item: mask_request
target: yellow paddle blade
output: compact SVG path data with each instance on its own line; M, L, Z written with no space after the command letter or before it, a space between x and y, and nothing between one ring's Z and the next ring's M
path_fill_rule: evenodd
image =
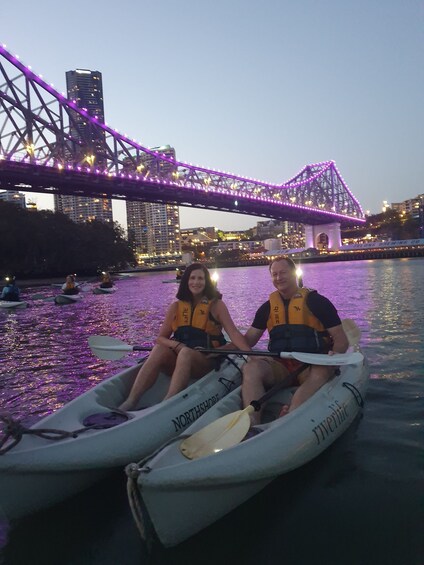
M250 427L250 419L249 414L255 410L252 406L245 407L245 409L230 413L214 421L183 441L180 446L181 453L189 459L195 459L207 456L213 454L237 444L245 437Z
M342 325L349 342L349 345L354 347L358 345L361 337L361 332L354 320L350 319L342 319Z

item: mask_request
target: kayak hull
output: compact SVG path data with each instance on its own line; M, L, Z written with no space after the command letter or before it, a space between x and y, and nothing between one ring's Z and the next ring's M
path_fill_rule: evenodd
M28 303L24 301L12 301L0 300L0 308L7 309L22 309L27 307Z
M123 467L130 461L144 456L179 434L192 422L232 390L238 386L241 380L241 372L226 361L219 372L213 371L167 401L161 402L169 386L169 378L161 373L156 384L139 400L145 409L127 413L129 420L108 429L91 429L55 442L35 435L25 435L19 443L0 457L0 507L9 519L16 519L65 499L88 486L115 468ZM128 394L141 366L136 365L108 379L35 424L31 429L50 429L72 431L84 429L83 421L88 415L108 412L121 404Z
M82 298L83 297L79 294L71 295L59 294L61 295L56 296L54 300L56 304L60 305L71 304L79 302Z
M93 294L98 294L96 295L105 294L112 294L117 290L114 288L102 288L98 287L93 289Z
M127 467L129 491L140 500L141 515L132 504L134 518L147 541L157 537L164 546L168 547L178 544L214 522L261 490L276 477L300 467L317 456L347 430L359 413L369 374L367 363L362 362L356 365L341 367L341 374L325 385L311 398L294 411L282 418L277 417L282 404L289 403L293 390L287 389L278 393L266 407L272 414L268 423L263 424L261 433L232 447L206 457L192 460L186 459L179 450L182 439L165 448L148 460ZM191 434L226 414L241 410L240 388L230 394L190 427L184 434Z

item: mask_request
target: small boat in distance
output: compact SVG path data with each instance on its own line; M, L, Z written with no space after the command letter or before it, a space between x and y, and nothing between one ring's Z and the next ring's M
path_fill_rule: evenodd
M24 301L14 301L0 300L0 308L12 310L25 308L28 306L28 302Z
M161 282L166 283L180 283L184 273L185 267L180 267L182 268L177 268L176 271L175 279L170 279L164 280Z
M56 296L55 295L54 302L59 305L71 304L79 302L82 298L82 295L80 294L69 295L65 294L60 294Z
M97 287L92 290L93 294L113 294L115 291L116 293L116 288L112 287L113 288L107 288Z

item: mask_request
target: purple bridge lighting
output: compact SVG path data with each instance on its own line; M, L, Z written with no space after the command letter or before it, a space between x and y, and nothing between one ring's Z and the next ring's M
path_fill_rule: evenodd
M272 184L173 160L143 146L89 115L86 109L79 107L20 61L18 56L12 54L0 45L0 189L56 194L70 194L82 196L177 204L177 205L233 212L296 222L313 226L364 222L365 218L361 206L352 194L333 161L307 165L295 176L282 184ZM147 153L149 166L145 167Z

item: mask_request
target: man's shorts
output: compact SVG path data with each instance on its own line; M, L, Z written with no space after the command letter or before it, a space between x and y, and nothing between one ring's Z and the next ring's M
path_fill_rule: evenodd
M298 369L303 363L295 359L278 359L270 357L264 357L260 359L262 359L268 363L271 367L275 381L275 383L279 383L284 379L291 373ZM306 376L309 369L309 366L303 371L295 378L293 382L293 386L297 386L301 384Z

